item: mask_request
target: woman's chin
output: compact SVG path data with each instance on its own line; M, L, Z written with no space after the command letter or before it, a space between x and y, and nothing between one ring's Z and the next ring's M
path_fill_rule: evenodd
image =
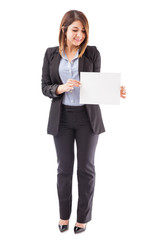
M73 44L77 47L80 46L81 43L75 43Z

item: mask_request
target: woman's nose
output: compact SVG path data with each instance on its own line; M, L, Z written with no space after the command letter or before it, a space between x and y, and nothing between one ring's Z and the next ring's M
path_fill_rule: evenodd
M78 32L77 35L77 37L81 38L82 36L81 32Z

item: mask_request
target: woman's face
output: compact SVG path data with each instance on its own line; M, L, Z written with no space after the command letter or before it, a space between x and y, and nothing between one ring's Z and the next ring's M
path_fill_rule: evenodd
M66 34L67 42L67 46L71 46L73 45L77 47L77 46L81 46L80 45L84 40L86 36L85 29L81 22L81 21L77 20L79 21L74 21L70 26L69 24Z

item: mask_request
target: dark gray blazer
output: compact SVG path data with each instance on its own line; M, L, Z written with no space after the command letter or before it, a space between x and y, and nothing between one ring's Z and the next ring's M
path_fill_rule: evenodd
M61 56L59 53L59 47L51 47L46 50L43 63L42 72L42 81L41 79L42 87L42 91L44 95L52 99L49 116L47 131L47 133L53 135L57 135L58 131L61 113L61 109L64 93L59 95L56 94L56 90L59 85L64 83L60 78L58 69L61 58ZM86 50L81 58L79 58L79 75L81 71L82 72L100 72L101 58L99 52L95 46L87 46ZM90 122L93 133L99 134L105 131L100 109L99 105L95 104L85 104L87 112Z

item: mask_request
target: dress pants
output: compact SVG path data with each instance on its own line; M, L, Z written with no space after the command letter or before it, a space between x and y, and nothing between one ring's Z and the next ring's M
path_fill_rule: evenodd
M59 202L60 218L66 220L70 218L72 203L72 180L74 161L74 142L76 142L77 152L77 168L78 190L77 222L82 223L86 223L91 220L92 210L92 205L94 192L95 180L95 172L94 159L96 147L98 140L99 135L93 133L86 110L85 105L81 106L67 106L62 103L62 110L59 128L58 134L54 137L54 141L56 149L58 166L57 171L57 186Z

